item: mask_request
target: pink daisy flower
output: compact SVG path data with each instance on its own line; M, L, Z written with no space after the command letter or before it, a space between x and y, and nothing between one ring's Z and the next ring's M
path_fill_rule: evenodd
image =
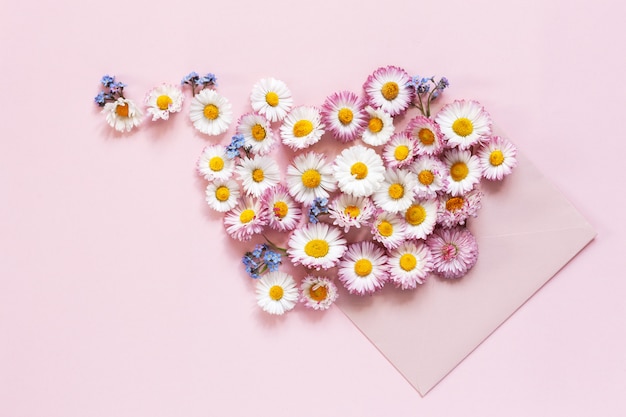
M448 147L457 147L460 149L468 149L474 145L485 141L491 134L491 126L492 122L489 114L479 102L472 100L458 100L444 106L438 113L435 119L446 139Z
M442 194L439 198L439 205L437 217L438 223L444 227L449 228L458 225L464 225L466 221L469 217L476 217L478 211L481 207L481 202L483 195L479 188L475 189L463 195L455 196L448 194Z
M447 279L455 279L463 276L475 265L478 255L478 246L475 238L471 232L465 227L458 226L450 229L444 228L437 228L426 242L432 253L435 273Z
M388 143L383 147L383 158L388 168L404 168L411 164L417 154L417 149L415 145L415 141L409 134L402 132L393 135Z
M357 197L347 194L341 194L329 203L329 216L334 220L333 224L343 228L345 233L352 227L359 228L363 225L366 225L376 210L375 206L368 197Z
M388 262L390 275L390 280L396 284L396 286L404 290L409 289L414 289L419 284L423 284L427 276L433 270L433 264L430 249L422 242L407 241L395 249L389 252Z
M344 143L352 141L361 135L367 126L368 120L368 115L365 111L365 101L360 97L354 93L345 91L335 93L328 97L322 107L322 118L323 122L328 128L334 137Z
M426 156L418 157L410 167L410 170L416 174L418 178L418 183L415 191L419 198L433 198L437 196L437 193L443 191L447 186L447 170L444 164L438 158Z
M405 130L406 133L415 139L416 151L418 155L425 155L432 156L439 155L444 149L445 145L443 136L438 125L428 117L422 116L418 116L410 120Z
M483 177L489 180L502 180L505 176L509 175L517 164L516 154L517 150L513 144L507 140L498 136L494 136L476 153L479 159Z
M289 193L287 187L279 183L276 187L266 190L262 197L262 205L266 211L268 220L268 226L273 229L281 232L294 230L301 220L302 212L301 206L295 202Z
M324 277L319 277L308 275L303 280L300 286L301 295L300 300L307 307L316 310L326 310L335 302L338 297L337 287L331 279Z
M388 249L393 249L398 247L406 238L406 223L401 215L396 213L390 213L383 210L378 210L376 213L371 225L371 233L374 240L382 244Z
M382 288L388 277L387 257L384 251L372 242L366 241L351 244L339 264L338 275L339 279L350 293L359 295L370 294Z
M403 113L408 109L413 97L413 90L408 84L412 79L405 70L394 66L380 67L370 75L363 86L369 103L372 107L382 109L392 116L395 116Z
M227 213L224 218L224 224L228 233L231 237L240 241L249 241L253 235L261 233L264 227L267 223L267 218L266 213L259 201L250 197L245 196L240 198L239 202L235 208Z

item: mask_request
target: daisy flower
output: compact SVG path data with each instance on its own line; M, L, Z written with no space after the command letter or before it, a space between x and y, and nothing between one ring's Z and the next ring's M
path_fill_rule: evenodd
M363 87L370 104L373 107L382 109L389 113L392 117L407 111L413 96L413 91L409 84L412 78L403 69L394 66L380 67L372 74L368 78Z
M432 198L436 197L438 192L442 191L447 185L447 171L445 165L437 158L425 156L418 157L410 167L410 170L417 175L418 181L416 192L417 196L421 198Z
M367 241L352 244L348 248L338 267L338 277L348 291L352 294L360 294L358 295L370 294L382 288L388 277L387 257L382 249L378 247L372 242Z
M504 176L509 175L517 164L516 154L517 150L513 144L507 140L498 136L493 136L478 152L478 156L483 177L489 180L502 180Z
M159 119L168 120L170 113L180 112L184 97L183 93L179 87L169 84L162 84L162 85L154 88L146 95L145 102L147 109L147 113L152 116L152 120L155 121Z
M345 149L335 159L333 166L334 175L339 187L342 192L357 196L370 196L379 188L384 178L385 169L381 157L372 149L360 145L356 145Z
M300 106L293 109L285 118L280 128L280 133L283 143L294 150L304 149L318 142L324 133L324 125L321 120L321 113L317 108L309 106Z
M371 229L371 233L374 240L383 244L388 249L393 249L398 247L406 238L406 223L399 214L389 213L382 210L378 210L372 222Z
M398 133L392 136L391 140L387 143L383 149L383 158L386 163L388 168L404 168L413 162L413 160L416 155L416 148L414 139L406 133Z
M297 229L292 233L288 243L287 253L295 266L301 264L308 268L322 269L328 269L336 266L346 250L346 241L339 230L332 226L320 222L316 223L309 223L305 227Z
M226 156L225 150L223 146L215 145L210 145L205 147L197 162L197 170L205 179L210 181L217 180L224 180L230 178L234 170L234 162Z
M407 209L411 204L415 196L414 190L418 183L417 176L408 170L397 169L397 170L390 169L385 172L383 181L380 187L373 195L373 202L380 208L391 213L396 213Z
M282 184L278 184L277 186L266 190L262 197L262 204L267 214L269 227L275 230L283 232L294 230L300 221L302 214L302 209L293 199L289 194L287 187Z
M297 156L287 168L286 180L290 193L296 201L306 204L310 204L316 198L328 198L331 192L335 191L337 187L333 175L332 166L326 163L326 160L323 155L311 152Z
M447 169L447 183L446 191L454 196L459 196L471 190L480 180L481 176L480 163L478 157L474 156L469 150L452 149L445 152L443 156L443 161Z
M266 190L275 186L280 182L281 174L279 166L271 156L256 156L252 158L243 157L240 161L240 165L236 167L236 172L241 180L243 188L247 195L251 195L255 197L259 197Z
M433 269L433 263L431 253L427 245L421 242L406 241L396 249L390 251L388 260L390 280L403 290L416 288L417 284L423 284L427 276Z
M435 119L447 141L448 146L463 149L468 149L473 145L481 142L487 139L491 134L491 120L489 115L482 105L476 101L457 100L452 103L445 105L438 113Z
M335 301L338 297L337 288L333 281L325 277L316 277L308 274L303 280L300 286L301 296L300 300L304 303L306 307L316 310L327 310Z
M292 276L284 272L276 271L265 274L256 281L256 296L258 305L267 313L275 315L281 315L288 311L292 310L296 305L298 298L298 292L296 283Z
M443 151L445 145L443 136L438 125L428 117L422 116L417 116L409 121L405 130L405 132L415 139L417 155L427 155L431 156L438 155Z
M259 201L249 197L245 196L240 198L236 206L224 216L224 224L229 235L233 238L240 241L247 241L251 239L252 235L261 233L264 227L267 223L267 218L266 213L263 209Z
M414 201L408 209L402 213L406 222L406 227L405 231L407 239L426 239L432 232L437 224L438 208L439 204L437 199L425 200L418 200L420 199Z
M333 200L329 206L329 216L334 220L333 224L343 228L345 233L352 227L359 228L367 223L376 210L369 197L357 197L346 194L341 194Z
M143 115L141 111L132 100L120 97L114 101L105 103L101 112L105 114L107 123L116 130L120 132L130 132L135 127L139 126Z
M232 108L231 104L227 99L211 89L203 89L193 97L190 107L190 118L195 128L202 133L209 135L217 135L225 132L228 128L232 120Z
M276 142L275 138L268 122L264 117L254 113L247 113L240 118L236 128L237 133L243 135L244 139L244 147L248 149L253 154L264 155L269 153Z
M239 186L237 182L231 179L217 179L214 181L209 183L206 188L205 194L208 205L214 210L220 212L226 212L232 209L237 205L240 194Z
M376 109L370 106L366 106L365 111L367 114L367 126L362 135L362 141L367 144L373 146L379 146L385 144L392 136L395 130L395 127L393 123L393 118L388 113L381 109Z
M466 194L458 196L454 196L447 194L442 194L439 198L439 205L437 217L438 223L447 228L459 225L464 225L466 220L470 217L476 217L478 211L481 207L481 201L484 194L477 187Z
M439 275L445 278L452 279L459 278L466 274L476 263L478 255L478 246L475 238L471 232L465 227L460 226L452 228L437 228L426 242L433 256L434 272Z
M264 78L254 85L250 97L251 105L254 111L264 116L268 121L272 122L281 121L291 109L293 105L293 101L291 93L286 84L282 81L272 78Z
M329 129L333 136L342 142L346 143L352 141L362 134L367 124L368 116L364 109L365 105L365 101L354 93L345 91L335 93L328 97L322 107L322 116L324 123Z

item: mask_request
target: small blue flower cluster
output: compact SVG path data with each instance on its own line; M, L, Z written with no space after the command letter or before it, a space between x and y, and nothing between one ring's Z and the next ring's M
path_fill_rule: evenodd
M449 86L449 82L447 78L443 77L438 81L436 81L434 76L428 78L426 77L414 76L407 84L414 89L418 100L413 104L420 110L424 116L430 117L430 103L439 97L442 92Z
M183 77L181 81L181 86L186 84L191 86L194 97L196 93L204 88L209 87L217 87L217 80L215 74L211 73L201 76L194 71Z
M250 149L244 146L245 140L243 134L237 134L232 137L231 142L226 148L226 156L230 159L234 159L241 156L241 149L245 152L248 157Z
M104 86L105 90L99 92L97 96L94 99L95 103L102 107L108 102L116 101L119 98L124 98L123 93L123 89L127 85L121 82L116 82L114 76L104 75L101 80L101 84Z
M309 222L314 224L319 222L318 217L320 215L329 213L328 204L328 199L319 197L314 200L309 209Z
M261 274L268 270L271 272L278 271L282 256L279 252L271 250L269 244L257 244L252 252L246 252L242 259L242 263L246 266L246 272L253 278L259 278Z

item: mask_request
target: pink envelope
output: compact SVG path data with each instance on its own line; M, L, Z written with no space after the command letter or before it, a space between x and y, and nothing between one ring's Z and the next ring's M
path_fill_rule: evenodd
M584 218L544 176L524 157L518 153L518 166L512 174L499 183L482 182L482 190L486 193L478 217L469 221L468 226L477 238L480 254L476 266L462 279L453 281L431 277L420 287L412 291L402 291L389 286L374 296L358 297L342 293L337 304L344 313L415 388L421 395L425 395L595 237L596 233Z

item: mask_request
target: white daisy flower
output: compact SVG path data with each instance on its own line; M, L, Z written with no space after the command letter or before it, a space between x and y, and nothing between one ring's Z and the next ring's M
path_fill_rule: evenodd
M225 149L223 146L217 145L210 145L205 147L197 162L197 170L205 179L210 181L217 180L224 180L230 178L234 170L234 162L226 156Z
M407 110L413 98L413 90L409 83L412 79L405 70L394 66L380 67L372 74L368 78L363 87L369 100L369 104L374 107L383 109L392 116L399 115Z
M308 268L323 269L328 269L336 266L346 250L346 242L341 233L336 227L326 224L318 222L319 223L310 223L303 227L294 231L289 239L287 252L295 266L301 264Z
M444 150L445 146L444 139L439 127L436 123L426 116L417 116L409 121L405 130L405 132L415 139L416 149L417 155L424 155L433 156L438 155Z
M359 228L363 225L366 225L368 221L376 211L375 207L368 197L357 197L346 194L341 194L331 202L329 206L329 216L334 220L333 224L343 228L345 233L352 227Z
M388 274L387 257L384 250L376 246L373 242L365 241L350 245L338 267L338 277L348 291L352 294L357 294L361 295L373 293L383 287L385 282L388 278Z
M262 198L262 203L267 213L269 227L275 230L283 232L295 229L301 220L302 210L299 204L297 204L289 194L287 187L282 184L278 184L277 186L265 191Z
M395 130L395 127L393 123L393 118L388 113L381 109L376 109L368 105L365 109L367 116L367 127L363 132L362 137L362 141L367 144L373 146L379 146L388 142L392 136Z
M418 179L416 194L419 198L432 198L436 197L438 192L444 190L447 185L447 169L441 160L435 157L424 156L418 157L410 167L410 170L416 174Z
M415 189L418 183L417 176L409 170L403 170L399 169L395 170L390 169L385 172L383 181L379 189L373 195L373 202L380 208L391 213L396 213L407 209L411 204L415 196Z
M333 175L332 166L326 163L324 156L313 152L309 152L297 156L287 168L286 180L290 193L296 201L306 204L312 203L315 198L328 198L331 192L335 191L337 187Z
M400 215L401 214L390 213L379 209L371 225L371 233L374 240L383 244L388 249L393 249L397 247L406 240L406 223Z
M264 191L275 186L280 182L281 174L279 166L271 156L255 156L252 158L245 157L240 159L239 165L236 169L237 174L241 180L243 188L247 195L251 195L255 197L260 197Z
M517 164L516 154L517 150L513 144L507 140L498 136L494 136L479 150L477 155L479 159L483 177L489 180L502 180L505 176L509 175Z
M280 133L283 143L294 150L304 149L318 142L324 133L324 125L321 120L321 113L317 108L309 106L300 106L293 109L285 118L280 128Z
M407 239L424 239L433 232L438 218L438 209L439 205L438 200L436 198L428 200L415 200L408 209L407 208L403 213L406 224L405 232Z
M120 132L130 132L135 127L139 126L142 120L143 115L141 111L132 100L120 97L115 102L107 102L104 106L102 111L105 115L107 123L116 130Z
M190 118L195 128L202 133L209 135L218 135L225 132L228 128L232 120L232 105L227 99L211 89L203 89L193 97L190 107Z
M366 112L364 111L365 103L363 99L354 93L346 91L342 91L333 94L327 98L322 107L322 114L324 123L328 128L335 138L345 143L352 141L362 134L366 126L368 117Z
M428 274L432 271L434 266L430 250L427 245L421 242L406 241L396 249L390 251L388 261L389 266L390 280L396 284L396 286L404 290L409 289L414 289L419 284L423 284Z
M385 146L383 149L383 158L388 168L404 168L412 163L416 155L416 148L414 139L404 132L393 135L390 141Z
M224 224L228 233L231 237L240 241L249 241L253 235L261 233L264 227L267 223L267 219L266 212L263 208L258 200L245 196L239 199L237 204L231 211L227 212L224 218Z
M254 111L266 117L271 122L281 121L291 109L293 105L293 101L291 93L286 84L282 81L272 78L266 78L261 80L253 86L250 98L251 104Z
M385 167L381 158L373 149L357 145L345 149L336 158L333 165L334 175L339 188L342 192L356 196L370 196L379 188L384 178Z
M316 277L308 274L303 280L300 287L301 292L301 296L300 300L304 303L306 307L316 310L326 310L335 302L338 297L337 288L333 281L325 277Z
M459 196L469 191L480 181L481 175L480 164L479 159L468 150L462 150L454 148L445 152L443 156L443 161L448 171L447 179L448 183L446 191L454 196Z
M473 145L485 141L491 134L491 126L492 122L489 115L482 105L476 101L457 100L452 103L445 105L438 113L435 119L447 141L448 146L453 147L458 147L463 150L469 148Z
M296 305L298 298L298 292L296 283L292 276L284 272L276 271L267 273L256 280L256 296L258 305L267 313L275 315L281 315L288 311L292 310Z
M275 138L268 121L263 116L253 113L248 113L240 117L236 131L244 137L244 147L249 149L252 154L264 155L269 153L272 149L276 142Z
M206 188L205 194L208 205L214 210L221 212L226 212L232 209L237 205L240 194L239 186L237 182L231 179L217 179L214 181L209 183Z
M155 121L159 119L168 120L170 113L180 112L182 108L182 104L184 99L184 95L181 89L177 86L169 84L162 84L162 85L154 88L146 95L145 102L147 109L147 113L152 116L152 121Z

